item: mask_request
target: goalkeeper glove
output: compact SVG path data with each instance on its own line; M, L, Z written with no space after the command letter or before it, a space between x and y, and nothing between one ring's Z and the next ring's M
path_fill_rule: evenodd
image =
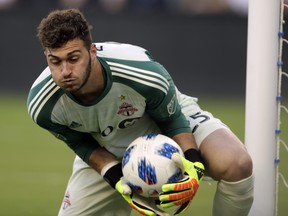
M116 189L123 197L129 204L131 207L142 215L151 216L168 216L170 215L160 209L156 206L157 200L150 198L143 197L136 193L133 193L131 189L126 183L126 182L123 176L116 184ZM158 202L159 204L159 199Z
M180 206L175 210L174 215L179 214L186 210L189 206L198 189L199 185L203 178L205 169L201 159L201 157L198 151L194 149L188 149L184 154L187 159L177 153L172 154L172 159L184 172L184 178L178 182L164 184L162 187L162 192L159 197L160 201L160 205L162 208L166 208L174 206Z
M133 192L126 182L126 181L123 176L121 163L117 162L111 162L111 163L107 165L102 169L101 174L106 181L121 194L123 198L127 201L132 208L138 212L143 215L152 216L165 216L169 215L157 207L157 202L159 205L159 200L156 200L152 198L147 198L143 197L138 194Z

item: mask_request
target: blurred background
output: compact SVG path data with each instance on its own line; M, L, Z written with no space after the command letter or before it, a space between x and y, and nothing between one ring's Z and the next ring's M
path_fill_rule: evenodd
M85 14L93 29L94 42L115 41L125 43L130 43L142 46L149 50L155 58L167 68L174 78L181 91L197 96L202 95L221 95L244 96L245 90L246 51L247 27L247 16L248 0L40 0L0 0L0 41L1 45L0 58L1 71L0 92L18 92L26 94L35 78L46 66L45 59L36 35L36 28L39 23L51 10L65 8L80 8Z
M114 41L142 46L149 50L155 58L168 69L179 89L183 92L199 98L201 107L210 111L224 122L244 141L244 124L247 35L247 24L248 0L40 0L0 0L0 64L1 68L0 91L0 147L0 216L4 215L15 216L31 215L52 216L57 214L71 170L74 154L67 146L33 123L27 114L26 99L30 87L36 78L46 66L46 61L36 35L36 29L39 23L51 10L66 8L78 8L82 10L93 28L92 32L95 42ZM193 201L191 208L185 215L196 215L207 216L211 215L212 203L216 182L203 182L196 197ZM279 215L287 215L287 193L282 183L279 193L282 198L279 202L281 206ZM284 163L288 163L287 153ZM283 55L287 56L285 49Z

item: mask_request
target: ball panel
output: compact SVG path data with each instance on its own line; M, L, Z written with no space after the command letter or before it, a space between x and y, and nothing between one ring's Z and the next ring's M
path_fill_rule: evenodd
M162 135L149 134L136 139L129 145L124 154L122 162L122 169L124 178L128 181L128 185L135 191L141 195L147 197L153 197L158 196L164 183L173 182L177 181L182 178L183 174L181 169L177 167L171 159L173 153L177 152L183 155L182 150L176 142L170 138Z

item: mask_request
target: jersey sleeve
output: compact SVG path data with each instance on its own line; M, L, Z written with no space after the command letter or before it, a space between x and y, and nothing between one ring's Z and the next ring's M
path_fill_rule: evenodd
M52 133L55 137L63 141L84 161L88 164L90 156L93 151L100 146L98 142L93 138L91 134L77 131L74 130L65 125L54 123L51 119L52 113L54 106L59 99L63 94L63 90L56 86L56 84L52 82L52 78L49 75L42 80L38 81L37 85L33 85L33 86L29 93L27 102L28 110L29 115L36 124Z
M65 142L80 158L88 164L89 164L89 160L90 156L94 150L100 146L97 142L92 136L91 134L87 133L79 132L71 129L66 126L62 125L55 125L54 124L53 129L48 129L55 137Z
M164 82L166 87L165 91L157 89L150 88L150 92L147 97L147 106L146 110L147 112L157 124L162 132L164 134L171 137L177 134L184 132L191 132L188 122L186 118L182 112L176 95L176 91L174 83L170 75L162 65L158 64L157 69L166 81Z
M151 104L147 104L147 112L152 118L156 123L162 132L164 134L171 137L180 133L187 132L191 132L191 130L188 124L186 117L182 114L180 106L175 95L166 95L165 98L164 97L162 101L157 101L160 103L156 104L153 102L152 106ZM171 94L173 90L171 88Z

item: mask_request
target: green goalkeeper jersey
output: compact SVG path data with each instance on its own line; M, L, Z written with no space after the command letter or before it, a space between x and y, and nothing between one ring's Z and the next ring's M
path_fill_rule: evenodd
M103 68L105 80L105 87L102 93L97 100L93 104L87 105L83 104L75 99L70 93L63 90L56 85L52 78L51 73L48 67L44 70L31 87L27 102L29 115L40 126L48 130L58 138L62 140L80 157L87 162L92 151L100 146L104 147L120 159L128 145L136 138L145 134L152 133L161 133L170 137L181 132L192 132L185 117L181 111L177 95L179 94L175 88L173 81L168 73L162 65L152 59L148 51L140 47L127 44L109 43L97 43L97 56Z

